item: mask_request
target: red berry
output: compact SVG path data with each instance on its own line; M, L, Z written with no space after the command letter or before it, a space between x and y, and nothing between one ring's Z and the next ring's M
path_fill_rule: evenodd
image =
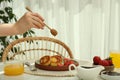
M101 60L99 63L99 65L105 66L109 66L109 62L106 60Z
M70 60L69 58L64 58L64 62L66 62Z
M58 63L58 66L62 66L64 65L60 63L59 65Z
M107 60L109 64L109 66L112 66L113 65L112 60Z
M73 60L69 60L64 63L65 66L69 66L70 64L74 64L74 61Z
M69 66L69 62L65 62L64 64L65 66Z
M95 56L93 59L93 63L96 65L98 65L101 60L102 59L98 56Z
M72 60L69 61L70 64L74 64L74 61Z
M110 67L111 66L113 65L112 58L111 57L107 57L109 58L104 59L108 61Z

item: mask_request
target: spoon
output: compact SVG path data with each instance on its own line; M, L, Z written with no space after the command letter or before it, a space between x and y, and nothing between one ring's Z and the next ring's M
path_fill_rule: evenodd
M37 68L36 68L29 63L30 62L25 62L24 64L28 66L31 72L32 71L37 71Z
M50 28L46 23L45 25L50 31L53 36L55 36L59 33L54 29ZM34 12L28 7L26 7L26 11L27 10L30 12Z

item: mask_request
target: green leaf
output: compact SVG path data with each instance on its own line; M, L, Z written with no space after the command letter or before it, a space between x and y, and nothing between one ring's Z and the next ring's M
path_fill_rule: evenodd
M9 14L13 14L13 12L11 7L5 7L5 11L9 16Z
M0 14L4 14L4 11L2 10L0 10Z
M12 2L14 0L8 0L8 2Z
M18 39L20 37L16 36L15 35L15 39Z
M5 0L0 0L0 4L1 3Z
M23 37L26 37L28 35L25 33L24 32Z
M3 1L9 2L13 1L11 0L5 0Z
M14 14L9 14L9 18L10 20L14 18Z
M0 16L0 20L1 19L4 17Z
M9 21L8 17L7 16L3 16L2 19L4 23L8 23Z
M16 17L15 16L14 19L16 23L17 21Z
M28 30L33 34L35 34L35 32L31 30Z

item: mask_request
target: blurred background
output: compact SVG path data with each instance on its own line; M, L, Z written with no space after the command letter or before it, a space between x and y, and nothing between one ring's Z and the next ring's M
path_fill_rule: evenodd
M54 38L58 39L62 41L69 46L73 53L74 57L74 58L78 59L87 60L92 60L93 56L100 56L103 58L108 57L111 50L112 51L120 51L120 0L12 0L12 3L6 2L0 5L1 7L0 6L1 9L5 7L7 5L11 6L16 17L18 19L26 12L27 12L25 8L27 6L29 6L33 11L38 13L44 18L46 23L53 28L54 28L58 31L58 35L55 37ZM50 33L48 29L46 28L43 30L31 29L35 31L35 36L44 36L53 37Z

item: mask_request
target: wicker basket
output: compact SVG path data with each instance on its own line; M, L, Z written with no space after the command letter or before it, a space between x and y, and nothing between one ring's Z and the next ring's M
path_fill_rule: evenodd
M71 51L69 47L64 43L59 40L53 38L45 37L28 37L24 38L18 39L10 43L5 49L2 57L2 61L11 60L35 60L33 61L40 59L42 56L47 55L52 55L59 54L67 58L73 58L72 52Z

